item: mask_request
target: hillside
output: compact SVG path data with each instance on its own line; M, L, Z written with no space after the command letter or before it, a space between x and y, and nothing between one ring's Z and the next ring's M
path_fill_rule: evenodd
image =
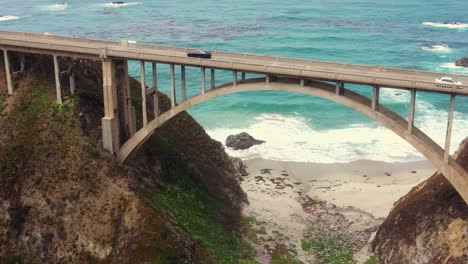
M126 165L117 164L113 156L102 149L100 124L102 116L102 83L99 62L74 61L77 80L77 95L65 97L64 105L55 105L55 84L51 57L26 56L26 70L15 78L15 96L7 97L6 92L3 59L0 55L0 167L0 263L237 263L244 248L248 251L248 246L241 243L239 237L241 219L239 206L247 200L238 183L239 163L226 155L221 144L209 138L202 128L185 111L163 126ZM168 98L160 93L161 108L168 107ZM132 88L138 93L139 83L132 79ZM13 56L14 64L18 60Z
M408 263L441 264L468 264L468 212L466 203L441 173L435 173L432 177L417 186L409 193L398 201L379 229L374 242L374 247L381 263L397 263L404 264ZM462 143L455 157L464 168L468 169L468 137Z

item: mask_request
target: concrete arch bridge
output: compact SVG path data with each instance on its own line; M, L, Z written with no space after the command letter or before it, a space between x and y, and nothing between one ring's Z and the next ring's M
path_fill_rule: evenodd
M6 80L9 94L14 94L12 72L9 56L9 52L45 54L53 56L56 81L57 102L62 103L62 93L75 93L75 77L71 69L69 76L69 91L64 90L60 81L60 57L102 60L104 107L104 116L102 121L103 144L105 149L114 154L119 161L123 162L163 124L179 113L193 106L220 96L242 92L270 90L292 92L322 98L345 106L369 117L400 136L426 157L449 181L468 204L468 173L450 154L450 144L455 102L456 96L468 96L468 75L448 75L464 84L443 84L435 82L435 78L439 78L448 74L390 68L252 55L214 51L211 59L189 58L186 53L192 49L132 43L84 39L5 31L0 31L0 47L3 51L6 68ZM447 122L445 145L441 146L414 125L416 96L420 92L447 94L450 98L449 114ZM381 87L407 90L411 92L408 117L403 117L379 104L379 92ZM132 105L128 67L128 61L136 61L140 62L141 84L141 105L142 129L136 130L136 108ZM164 113L159 113L157 64L169 65L170 92L171 108ZM191 98L187 98L186 66L200 69L200 94ZM371 99L345 88L345 84L357 84L367 86L373 91ZM232 72L232 82L220 86L216 85L215 72L220 70ZM146 62L151 63L152 73L152 86L146 86ZM247 80L246 73L265 76ZM210 71L210 89L207 88L206 71ZM180 86L182 98L176 99L176 91ZM148 114L147 104L153 105L153 113ZM180 73L180 82L176 80L176 65Z

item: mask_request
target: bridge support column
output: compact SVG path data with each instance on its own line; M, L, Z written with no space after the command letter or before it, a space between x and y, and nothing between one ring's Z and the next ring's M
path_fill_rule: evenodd
M452 131L453 117L454 113L455 101L455 94L451 94L450 103L450 104L447 127L444 154L444 159L447 164L449 162L450 152L451 137Z
M136 133L136 116L135 109L132 104L131 94L130 81L130 77L128 71L128 61L126 60L121 61L122 66L121 68L122 72L119 72L118 76L120 76L124 79L120 81L123 87L119 88L123 93L124 116L125 120L125 126L128 130L129 137Z
M233 70L232 75L233 73L233 86L236 86L237 84L237 70Z
M411 95L409 113L408 122L408 126L407 131L408 129L408 134L413 134L414 123L415 113L416 92L416 89L412 89L411 91Z
M265 81L267 85L270 83L270 75L266 75Z
M8 93L9 95L13 95L14 91L12 79L11 72L10 61L8 52L5 48L3 51L4 55L4 60L6 77L7 83Z
M206 92L206 72L204 67L202 67L201 70L201 94L205 94Z
M182 100L185 102L187 100L186 87L186 73L185 66L181 66L181 80L182 96Z
M244 72L242 72L241 76L241 80L244 81L246 80L246 73Z
M171 96L171 108L174 108L176 105L176 99L175 82L175 68L174 64L171 64L170 67L170 78Z
M156 63L152 63L152 83L154 91L153 98L154 118L156 118L159 114L159 103L158 92L157 73L157 67Z
M305 81L302 77L300 80L300 86L303 87L305 82Z
M343 95L344 93L344 83L341 81L337 81L336 84L336 94L339 95Z
M59 64L58 57L57 55L53 55L54 68L55 74L56 92L56 100L57 104L61 104L63 103L61 90L60 77L60 68Z
M140 79L141 86L142 106L142 115L143 127L146 127L147 123L148 123L147 112L146 91L146 80L145 63L144 61L140 61L140 71L141 81Z
M70 90L70 94L73 95L75 94L76 89L75 78L75 74L73 70L70 73L69 78Z
M377 86L373 86L372 100L371 107L373 110L377 110L378 109L379 101L380 88Z
M115 72L113 60L108 58L102 60L103 82L104 108L104 115L105 115L102 119L102 125L103 147L105 149L112 153L116 153L119 149L120 145L119 138L119 125L117 113L118 113L117 104L117 92L115 78Z
M212 90L216 87L215 80L215 70L213 69L211 69L211 75L210 73L211 81L211 90Z

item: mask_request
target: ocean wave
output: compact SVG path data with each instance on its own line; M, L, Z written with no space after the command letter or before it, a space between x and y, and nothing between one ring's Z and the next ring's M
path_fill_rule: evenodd
M254 146L246 150L234 150L226 147L226 152L230 155L244 159L261 158L287 161L328 163L347 162L363 159L391 162L404 162L422 160L426 159L408 143L391 131L379 125L373 124L356 124L345 128L326 130L315 130L311 127L310 120L300 116L288 116L277 114L260 114L250 126L243 128L221 128L207 129L208 135L224 144L227 136L245 131L258 139L267 141L266 143ZM439 144L444 144L447 114L443 111L435 110L431 104L419 101L417 119L419 127ZM465 132L468 127L468 121L467 116L457 112L454 122L456 126L452 138L452 153L467 134Z
M454 29L461 29L468 28L468 24L458 23L439 23L427 22L423 22L422 24L427 26L438 27Z
M113 3L108 3L104 4L104 6L116 8L124 7L129 6L141 4L140 2L125 2L118 4L115 2L111 2Z
M44 9L50 11L61 11L67 9L68 5L67 3L63 3L61 4L54 4L46 6Z
M18 19L21 17L13 16L0 16L0 21L5 21Z
M448 53L452 52L452 50L448 45L443 44L441 45L434 45L429 47L425 46L423 46L420 48L427 51L436 52Z
M443 68L452 69L464 72L468 72L468 68L466 67L458 66L454 63L452 62L448 62L450 63L444 63L439 65L439 67Z

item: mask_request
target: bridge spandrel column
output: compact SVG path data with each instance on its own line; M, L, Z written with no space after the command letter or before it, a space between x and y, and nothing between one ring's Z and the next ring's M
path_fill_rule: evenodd
M6 77L8 92L9 95L13 95L14 91L12 80L11 71L10 61L8 52L5 48L3 51L4 56L4 60Z
M109 59L102 59L103 85L104 111L104 115L105 115L102 119L102 125L103 147L105 149L112 153L116 153L119 149L120 146L119 141L118 113L117 104L117 94L115 72L113 60Z
M337 81L336 84L336 94L339 95L343 95L344 93L344 83L341 81Z
M63 102L62 98L62 94L60 80L60 68L59 64L58 57L57 55L53 55L54 69L55 74L56 90L57 104L62 104Z
M159 104L158 91L157 72L157 65L156 63L152 63L152 84L154 89L153 100L153 106L154 118L158 117L159 113Z
M453 120L455 104L455 99L456 95L455 94L451 94L449 111L448 120L447 126L445 143L444 156L444 161L449 164L450 152L451 139Z
M371 107L373 110L377 110L379 105L380 89L381 88L377 86L373 86L373 91L372 96Z
M176 99L175 82L175 66L176 65L172 64L170 66L170 78L171 96L171 108L174 108L176 105Z
M187 100L186 83L186 71L185 66L181 66L181 81L182 97L182 101L186 102L185 101Z
M410 106L409 110L408 125L408 132L410 135L413 134L414 125L415 113L416 93L416 89L412 89L411 92Z
M145 67L145 63L146 62L142 61L140 63L140 71L141 77L140 81L141 85L142 107L142 113L143 125L145 128L148 122L147 113L146 94L146 78Z
M216 86L215 81L215 69L211 69L211 75L210 73L211 81L211 90L215 89Z
M201 70L201 94L205 94L206 92L206 71L204 67L202 67Z

